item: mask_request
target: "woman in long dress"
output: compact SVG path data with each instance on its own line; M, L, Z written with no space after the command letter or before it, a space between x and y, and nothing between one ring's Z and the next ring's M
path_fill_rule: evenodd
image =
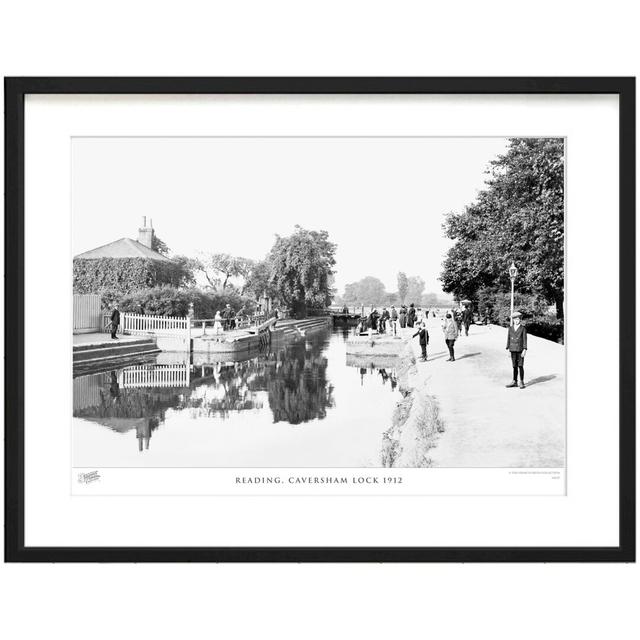
M214 334L218 335L222 333L223 333L222 321L222 317L221 316L220 311L217 311L214 318Z

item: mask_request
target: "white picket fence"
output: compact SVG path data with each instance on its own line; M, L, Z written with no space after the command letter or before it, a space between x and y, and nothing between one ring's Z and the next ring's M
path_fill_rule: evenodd
M122 332L126 334L152 334L164 336L190 337L190 318L186 317L159 316L135 314L126 312L121 315Z
M190 378L190 373L189 366L184 364L159 365L143 365L125 368L121 373L121 378L120 383L123 388L143 388L166 387L184 387L189 386Z

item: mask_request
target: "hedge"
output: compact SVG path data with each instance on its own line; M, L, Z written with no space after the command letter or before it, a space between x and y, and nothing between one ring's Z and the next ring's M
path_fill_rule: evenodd
M537 318L526 322L525 325L529 334L563 344L564 342L564 322L561 320L555 320L541 319Z
M210 292L195 289L191 290L191 299L194 305L194 317L199 318L214 318L216 311L222 311L228 303L236 313L244 307L245 314L254 314L256 307L256 301L249 297L240 295L237 291L232 291Z
M188 315L191 297L188 291L165 285L136 291L122 297L119 301L121 311L149 315L172 316L183 317Z
M117 298L121 311L151 315L178 316L184 316L188 315L190 304L194 304L194 318L214 318L216 311L222 311L228 303L236 313L244 307L245 312L249 314L254 313L256 305L255 301L234 291L224 292L209 292L196 289L181 289L166 285L158 287L137 290L127 295Z
M516 292L514 296L514 309L522 314L523 322L530 334L557 342L563 343L564 335L564 322L548 314L549 305L546 301L536 296L528 294L520 294ZM490 322L505 327L509 326L511 309L510 293L486 288L478 291L475 306L480 318L485 318Z

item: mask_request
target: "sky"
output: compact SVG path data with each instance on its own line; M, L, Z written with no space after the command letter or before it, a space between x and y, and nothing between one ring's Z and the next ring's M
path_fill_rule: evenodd
M389 291L395 291L398 271L425 279L425 292L441 292L439 276L443 259L451 243L441 231L445 215L469 205L485 185L487 164L506 149L507 138L272 138L73 138L72 143L72 238L74 255L124 237L136 239L142 216L152 219L156 233L175 254L226 253L259 260L268 253L277 235L290 235L297 224L308 229L327 230L331 241L337 244L335 285L342 294L345 285L367 276L379 277Z

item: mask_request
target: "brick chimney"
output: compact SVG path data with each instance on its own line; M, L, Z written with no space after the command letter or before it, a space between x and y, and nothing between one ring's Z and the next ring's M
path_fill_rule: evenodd
M142 226L139 230L138 237L138 242L142 244L151 249L153 243L154 231L152 225L152 221L153 220L149 219L149 226L147 226L146 221L146 216L142 216Z

